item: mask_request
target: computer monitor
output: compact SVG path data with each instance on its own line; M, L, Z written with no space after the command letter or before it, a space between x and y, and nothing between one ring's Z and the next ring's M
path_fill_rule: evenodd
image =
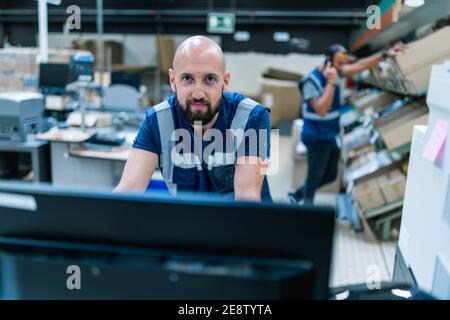
M199 252L188 253L168 250L140 249L111 246L23 239L0 236L0 298L8 300L89 299L132 299L207 300L290 299L314 299L314 271L312 263L304 260L242 257L203 254ZM70 286L77 286L76 281L69 279L68 271L75 266L79 269L79 290L69 290Z
M304 283L304 290L308 290L308 278L313 274L311 297L317 299L327 299L335 212L333 208L308 207L231 201L207 195L186 194L175 197L163 194L121 194L54 187L43 185L0 182L0 228L1 246L9 245L7 241L32 241L24 246L46 247L38 242L50 243L46 246L63 248L74 251L69 257L79 257L78 251L84 251L81 246L95 246L88 250L106 252L105 246L113 248L131 248L126 250L127 254L135 250L156 250L160 252L177 252L184 257L194 257L198 260L199 256L220 257L226 265L237 263L235 259L255 260L252 265L258 270L268 270L267 264L278 264L280 274L288 274ZM118 255L112 255L103 261L114 261ZM54 245L61 242L66 245Z
M59 63L41 63L39 66L39 87L41 91L45 94L60 95L64 93L66 85L69 83L69 64Z
M111 74L111 85L116 84L125 84L135 88L135 89L139 91L140 90L141 80L141 76L139 73L127 72L121 72L113 71Z

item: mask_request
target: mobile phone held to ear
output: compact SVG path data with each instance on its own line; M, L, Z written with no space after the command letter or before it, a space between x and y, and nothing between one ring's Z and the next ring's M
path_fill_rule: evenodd
M326 66L330 66L330 67L332 66L332 62L330 57L327 57L324 63L325 68Z

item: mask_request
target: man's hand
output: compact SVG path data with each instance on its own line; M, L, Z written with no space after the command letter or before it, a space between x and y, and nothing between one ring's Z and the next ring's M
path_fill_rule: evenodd
M329 61L322 71L327 80L327 85L321 96L311 99L310 103L314 110L321 116L325 116L329 110L331 108L334 96L334 91L335 89L334 85L337 79L338 75L337 69L333 67Z
M333 84L336 82L338 74L336 68L332 67L331 62L327 64L324 70L324 76L326 77L327 81L329 84Z
M394 46L387 50L387 52L386 52L388 57L394 57L401 53L405 52L408 47L408 45L404 44L398 44Z

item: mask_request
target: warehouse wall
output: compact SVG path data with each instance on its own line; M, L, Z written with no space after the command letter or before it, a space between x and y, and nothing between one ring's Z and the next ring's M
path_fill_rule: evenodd
M155 27L135 26L134 25L129 28L123 26L111 28L104 27L108 32L105 33L108 37L117 34L132 34L141 35L161 33L178 35L182 37L187 34L203 34L208 36L219 37L222 39L222 46L225 51L232 52L243 52L252 51L266 53L278 53L282 54L293 53L298 53L321 54L325 52L328 46L332 43L341 43L345 45L351 30L346 27L335 27L331 29L324 27L305 28L293 27L279 27L275 28L271 27L240 26L236 31L246 31L250 33L250 40L245 42L235 41L232 35L212 35L205 32L206 27L198 28L186 28L179 26L168 26L162 30ZM4 26L9 44L13 46L37 46L37 24L28 23L24 24L20 23L9 23ZM289 32L292 41L294 38L309 42L306 48L296 46L293 41L283 42L277 42L273 40L273 32ZM94 24L83 26L83 33L71 33L69 38L78 37L82 37L95 33L96 29ZM56 26L50 24L49 29L51 34L63 33L62 25Z
M149 34L130 34L105 34L102 38L106 41L115 41L121 43L124 49L124 59L123 63L126 65L156 66L157 62L157 55L156 36ZM48 43L50 48L71 48L73 40L81 40L96 39L97 35L93 33L77 34L49 33ZM192 35L165 35L171 37L175 42L176 46L183 41ZM221 45L221 37L217 36L212 36L211 38Z
M294 2L285 0L276 1L236 0L195 0L121 1L109 0L104 2L104 9L111 11L104 16L104 33L169 34L206 34L206 11L225 11L242 12L236 18L236 31L250 31L251 37L248 42L236 42L231 35L224 35L222 44L225 51L240 52L252 51L270 53L299 53L320 54L324 52L330 43L342 43L346 44L351 31L360 26L364 19L357 15L365 12L367 6L377 2L377 0L353 0L333 1L323 0ZM36 2L27 0L9 1L0 0L0 21L11 45L18 46L36 46L34 36L37 32L37 23ZM49 5L49 32L62 32L67 15L65 9L71 4L79 5L81 9L82 33L91 33L96 31L95 1L81 0L64 0L60 6ZM273 35L275 31L287 32L294 38L302 39L310 42L308 47L297 47L294 42L278 43L273 41ZM302 14L307 10L316 10L312 18ZM345 18L334 14L346 12ZM185 10L192 10L192 14Z
M238 91L251 96L257 96L260 91L260 84L256 81L265 70L270 67L304 74L308 73L313 67L319 64L323 61L323 55L312 55L293 53L287 55L252 52L243 52L239 53L224 51L228 70L232 72L232 80L230 86L230 91ZM154 35L118 34L109 34L104 36L104 40L113 40L122 43L124 47L124 64L129 65L156 66L157 49ZM66 35L59 33L51 33L49 36L49 46L53 48L70 48L73 40L78 39L90 39L95 38L95 34L85 34L81 37L77 35ZM190 35L171 35L177 45ZM223 40L218 36L211 37L220 44Z

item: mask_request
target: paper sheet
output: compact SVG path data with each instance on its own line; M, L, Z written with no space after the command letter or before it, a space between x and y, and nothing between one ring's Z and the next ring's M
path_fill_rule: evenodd
M445 144L447 139L448 133L448 123L443 120L438 120L428 141L423 151L422 156L426 159L432 162L435 162L443 152Z

